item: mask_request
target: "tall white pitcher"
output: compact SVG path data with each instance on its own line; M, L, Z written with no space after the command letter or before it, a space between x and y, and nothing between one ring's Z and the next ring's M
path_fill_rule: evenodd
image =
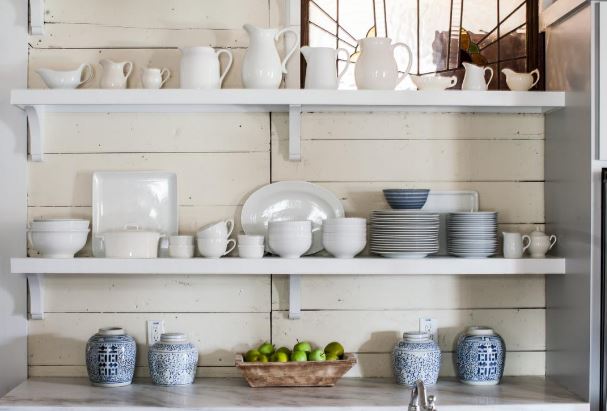
M342 48L335 49L328 47L316 47L302 46L301 52L305 59L307 64L305 82L305 89L337 89L341 78L345 73L349 64L349 54L347 50ZM338 75L336 72L336 61L339 53L345 54L346 60L346 65Z
M397 85L405 79L411 68L413 57L411 50L405 43L398 43L392 44L391 38L382 38L370 37L359 40L359 44L361 49L361 53L356 63L355 70L355 81L358 89L394 90ZM399 74L396 60L394 54L394 50L398 47L402 47L408 52L408 64L405 70Z
M242 73L243 84L245 88L250 88L273 89L279 88L282 80L282 73L287 74L286 63L297 49L299 42L299 32L291 28L285 28L281 30L273 29L264 29L246 23L243 27L248 34L250 39L248 48L243 62ZM293 33L297 39L295 44L282 61L279 56L276 43L280 36L288 32Z
M467 62L463 62L465 69L465 74L464 79L462 85L462 90L467 90L486 91L493 77L493 68L486 66L485 67L472 64ZM489 80L486 82L485 74L488 70L490 74Z

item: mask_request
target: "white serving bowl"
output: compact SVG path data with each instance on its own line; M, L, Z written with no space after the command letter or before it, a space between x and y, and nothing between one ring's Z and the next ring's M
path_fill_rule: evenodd
M30 230L28 234L32 247L41 253L42 257L49 258L73 258L75 254L85 246L87 240L89 229L77 231L38 231Z
M30 229L33 231L79 231L88 230L89 226L89 220L79 219L36 219L31 222Z
M366 245L366 238L348 239L334 239L328 238L323 236L323 245L326 250L336 258L352 258L358 254L363 251Z
M366 226L367 222L366 218L347 218L338 218L328 219L323 222L323 226Z
M244 258L262 258L264 254L265 250L264 245L238 245L238 251L239 257Z
M324 232L337 233L356 233L360 232L361 233L365 233L366 231L366 226L357 226L359 227L354 226L350 227L351 226L339 226L335 227L329 226L325 226L322 231Z
M309 250L312 244L312 234L310 230L304 235L292 235L288 234L278 235L269 232L269 247L272 253L276 254L283 258L298 258L300 257Z
M311 221L307 220L300 221L270 221L268 224L268 232L279 231L287 231L291 232L298 231L311 231L312 227Z
M169 245L169 257L174 258L192 258L194 255L194 245Z

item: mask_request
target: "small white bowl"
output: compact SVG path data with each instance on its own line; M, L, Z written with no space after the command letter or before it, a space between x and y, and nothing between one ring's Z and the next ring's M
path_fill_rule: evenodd
M366 238L355 239L347 240L344 239L340 240L335 240L323 237L323 245L326 250L336 258L353 258L362 251L363 251L366 245Z
M36 219L31 222L30 229L33 231L83 231L88 230L89 226L89 220L81 219Z
M307 220L300 221L270 221L268 224L268 231L311 231L312 228L311 221Z
M172 246L182 245L193 246L194 244L194 236L188 235L179 235L175 236L170 236L169 239L169 245Z
M75 254L85 246L87 239L89 229L78 231L36 231L30 230L28 234L32 247L41 253L42 257L47 258L73 258Z
M174 258L193 258L194 254L194 245L169 245L169 257Z
M306 236L298 236L282 235L278 236L269 232L269 247L272 253L276 254L283 258L298 258L308 251L312 244L312 234L310 230Z
M238 251L239 257L244 258L262 258L264 254L265 250L264 245L238 245Z
M238 240L238 244L241 245L248 245L263 246L264 244L264 236L260 235L247 235L241 234L237 236Z
M336 218L328 219L323 222L323 226L362 226L366 226L367 222L366 218L355 218L351 217L349 218L343 217L345 218Z

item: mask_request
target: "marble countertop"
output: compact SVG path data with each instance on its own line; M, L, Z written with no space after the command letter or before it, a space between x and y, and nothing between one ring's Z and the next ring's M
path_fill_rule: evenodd
M162 410L169 409L199 411L258 411L262 410L283 411L319 411L323 410L350 411L406 411L410 396L410 389L394 384L391 380L379 379L342 379L337 386L328 388L249 388L241 378L211 378L197 379L195 384L190 386L170 387L155 386L148 380L137 380L133 385L117 388L101 388L91 386L86 378L33 378L21 384L0 400L0 411L26 410L30 411L67 410L95 411L112 409L125 411ZM442 411L494 410L499 411L589 411L589 405L559 386L540 377L509 377L497 386L466 386L451 380L443 380L429 389L429 393L437 396L437 410Z

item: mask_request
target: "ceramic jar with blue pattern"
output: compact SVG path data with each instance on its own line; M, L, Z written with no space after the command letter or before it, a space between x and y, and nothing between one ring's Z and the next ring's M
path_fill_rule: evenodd
M117 387L131 384L134 375L136 356L136 344L134 339L126 334L123 328L102 328L93 336L88 341L86 347L86 362L88 375L91 382L94 386L113 387Z
M494 385L499 383L503 374L505 362L506 348L503 339L492 329L488 327L469 327L466 332L459 337L456 352L456 369L459 380L463 383L471 385Z
M417 380L422 380L425 385L432 385L436 383L439 375L441 354L440 349L436 343L432 340L430 334L418 332L405 332L402 339L395 346L392 355L393 369L397 383L409 386L414 386Z
M161 335L161 339L149 349L148 358L150 374L153 382L160 385L181 385L192 384L195 378L198 361L198 351L196 347L188 341L186 335L181 333L166 333Z

